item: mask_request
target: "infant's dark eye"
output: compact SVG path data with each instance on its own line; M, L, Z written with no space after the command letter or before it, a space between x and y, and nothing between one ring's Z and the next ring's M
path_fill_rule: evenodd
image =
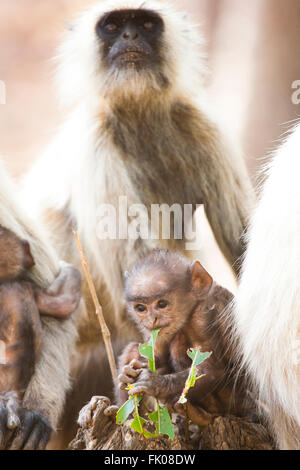
M153 30L154 26L155 26L153 22L149 21L145 22L143 26L145 30L149 31Z
M109 23L105 25L104 28L105 31L111 33L117 32L119 28L116 24L112 23Z
M140 304L139 304L134 308L140 313L142 313L146 311L146 307L144 305Z
M166 300L161 300L157 303L157 307L160 309L163 309L167 307L168 303Z

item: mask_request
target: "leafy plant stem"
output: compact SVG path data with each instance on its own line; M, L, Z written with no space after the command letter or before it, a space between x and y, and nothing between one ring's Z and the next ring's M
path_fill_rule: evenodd
M158 423L158 434L160 433L161 427L160 411L160 408L159 401L160 400L156 399L157 407Z
M139 424L141 428L143 428L142 425L139 414L139 409L138 411L139 404L138 399L138 395L134 395L135 411L136 418L138 419Z

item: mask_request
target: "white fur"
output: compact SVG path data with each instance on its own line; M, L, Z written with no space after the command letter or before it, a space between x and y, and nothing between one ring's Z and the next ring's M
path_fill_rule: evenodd
M48 241L46 235L39 224L33 222L27 215L25 210L17 196L18 190L4 168L2 161L0 159L0 224L13 231L19 238L27 240L30 244L33 256L36 261L36 264L32 271L34 279L42 285L48 284L53 281L53 277L54 273L58 273L59 269L57 256Z
M241 350L245 364L254 382L258 386L261 400L269 410L271 423L277 436L280 448L300 448L300 288L300 186L299 182L300 168L300 127L298 127L283 146L277 151L268 169L268 178L264 186L259 204L253 216L249 233L249 243L237 298L237 310L235 316L236 328L241 341Z

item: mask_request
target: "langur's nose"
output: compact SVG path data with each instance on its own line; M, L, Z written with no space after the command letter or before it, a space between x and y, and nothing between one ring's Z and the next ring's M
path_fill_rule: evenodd
M136 29L132 27L127 27L123 34L123 38L127 40L133 40L137 39L138 35L138 33Z
M159 321L158 316L156 316L156 315L152 317L152 328L155 328L157 326L158 322Z

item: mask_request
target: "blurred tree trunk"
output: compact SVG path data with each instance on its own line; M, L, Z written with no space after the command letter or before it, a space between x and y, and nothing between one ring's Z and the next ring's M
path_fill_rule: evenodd
M256 44L254 79L249 101L249 110L245 120L243 137L247 154L256 158L264 157L267 151L279 145L276 141L288 128L287 122L299 117L300 107L292 103L292 83L296 80L300 80L300 56L299 52L300 36L300 0L264 0L261 15L261 24Z

